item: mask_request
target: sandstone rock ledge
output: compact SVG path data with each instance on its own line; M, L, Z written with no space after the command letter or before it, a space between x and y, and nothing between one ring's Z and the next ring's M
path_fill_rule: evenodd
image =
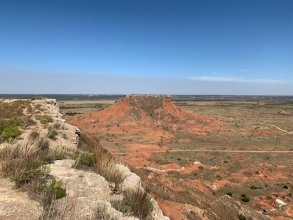
M136 220L137 218L130 216L123 216L123 214L112 207L110 202L112 195L108 182L101 176L95 173L79 170L72 168L75 162L74 160L59 160L54 162L56 163L50 165L51 173L57 180L62 180L66 187L67 196L61 199L57 200L55 206L62 219L97 219L97 216L103 216L104 218L116 220ZM122 172L125 177L125 179L121 187L122 191L137 188L135 187L140 187L140 178L129 170L126 166L117 163L117 167ZM152 199L153 207L153 211L147 219L150 220L169 220L169 218L163 215L163 214L155 200Z

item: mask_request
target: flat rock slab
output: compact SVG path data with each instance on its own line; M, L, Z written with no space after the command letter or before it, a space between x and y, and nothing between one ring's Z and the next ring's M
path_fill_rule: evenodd
M57 211L62 212L63 219L86 219L94 217L97 206L103 206L104 202L110 201L110 195L111 191L106 180L101 176L95 173L79 170L72 168L73 163L74 165L74 160L60 160L54 162L56 163L50 165L51 173L57 180L62 180L66 189L66 197L63 198L56 201L56 207Z
M29 198L27 192L23 192L14 188L14 183L9 180L10 179L2 178L0 180L0 220L35 220L39 219L43 211L42 206L40 203Z

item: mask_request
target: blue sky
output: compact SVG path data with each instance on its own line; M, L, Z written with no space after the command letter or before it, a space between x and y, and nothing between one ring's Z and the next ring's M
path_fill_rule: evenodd
M0 0L0 93L68 93L101 94L154 93L214 95L293 95L293 1L289 0L142 0L113 0L101 1L95 0Z

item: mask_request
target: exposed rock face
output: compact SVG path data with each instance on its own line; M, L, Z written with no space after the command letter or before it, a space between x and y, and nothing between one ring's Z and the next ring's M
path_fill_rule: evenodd
M73 160L62 160L58 161L55 161L55 163L50 165L51 173L57 180L61 180L65 183L67 196L63 198L56 201L56 209L64 219L94 219L99 212L104 215L108 214L110 216L114 219L118 217L122 217L122 213L119 212L112 208L110 202L110 195L111 191L106 180L101 176L97 174L91 172L87 172L71 168L75 161Z
M75 162L74 160L59 160L50 165L51 173L57 180L62 180L65 184L67 196L56 201L55 206L56 211L59 212L59 216L62 216L62 219L94 219L99 216L105 219L136 220L137 218L130 216L123 216L123 214L112 207L110 203L111 199L111 191L108 182L101 176L95 173L79 170L72 168ZM117 163L117 168L122 172L125 178L124 182L122 184L122 191L131 190L141 187L140 184L141 180L137 175L131 172L126 166ZM169 220L169 217L164 216L156 201L152 199L153 206L153 210L147 220Z
M141 186L141 181L140 177L130 171L129 168L121 164L116 164L116 168L121 172L124 177L124 180L122 184L121 185L122 190L125 191L129 190L134 189Z

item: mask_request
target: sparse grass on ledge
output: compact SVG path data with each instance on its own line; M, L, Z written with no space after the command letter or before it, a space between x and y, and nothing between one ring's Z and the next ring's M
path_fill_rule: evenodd
M54 128L50 126L48 129L48 132L47 137L52 140L56 140L57 139L56 135L57 137L58 133Z
M145 219L151 212L153 208L153 207L150 196L148 195L146 191L140 188L138 188L125 192L125 194L124 201L126 205L129 205L130 209L134 216L136 216L140 219Z
M37 115L35 116L36 120L39 120L41 124L43 124L46 128L48 125L48 124L53 122L54 121L53 118L49 117L51 116L45 115Z
M3 177L8 177L14 182L16 187L24 189L32 193L39 198L45 207L50 206L51 202L55 199L61 198L65 196L66 192L62 187L62 182L56 180L49 175L50 170L47 162L45 159L49 157L55 158L58 154L62 154L62 152L53 151L49 151L49 146L44 147L44 143L46 143L46 140L41 138L31 141L26 142L22 145L12 144L7 144L6 148L0 150L0 175Z

